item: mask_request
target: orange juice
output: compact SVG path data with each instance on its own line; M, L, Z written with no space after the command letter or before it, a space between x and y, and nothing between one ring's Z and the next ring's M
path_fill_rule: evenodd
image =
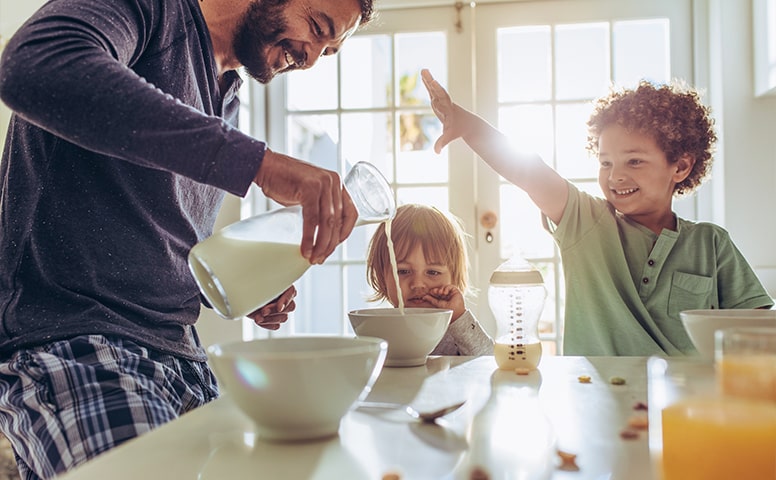
M662 410L662 480L726 480L735 479L758 480L774 480L776 476L776 404L732 397L717 397L699 398L695 397L680 401Z
M776 355L760 354L725 354L723 358L717 362L717 377L720 390L726 394L746 397L756 399L768 400L776 402Z

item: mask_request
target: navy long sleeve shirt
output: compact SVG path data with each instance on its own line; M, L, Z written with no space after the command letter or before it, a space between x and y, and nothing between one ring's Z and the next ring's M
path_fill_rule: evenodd
M187 253L196 242L210 235L225 191L244 196L258 171L265 145L234 128L239 104L236 94L242 79L233 71L226 73L219 89L218 74L208 31L197 0L51 0L30 18L10 40L0 60L0 97L13 111L0 168L0 353L4 356L17 349L83 334L115 335L132 339L149 347L191 359L205 359L193 328L200 311L200 295L187 266Z

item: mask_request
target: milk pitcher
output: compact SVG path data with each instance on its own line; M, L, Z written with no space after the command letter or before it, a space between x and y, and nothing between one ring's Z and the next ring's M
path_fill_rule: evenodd
M263 213L229 225L194 246L188 256L189 267L201 292L216 312L226 319L239 319L273 300L304 274L311 265L300 253L303 222L301 206L290 206ZM344 185L358 212L357 226L385 221L393 217L396 207L392 189L387 181L375 166L366 162L357 162L344 178Z

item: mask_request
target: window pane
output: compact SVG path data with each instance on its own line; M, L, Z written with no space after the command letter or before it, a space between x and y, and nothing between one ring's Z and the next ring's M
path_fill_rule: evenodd
M390 182L393 174L392 164L393 160L392 152L393 148L392 135L393 130L392 115L384 112L374 113L342 113L342 154L345 162L352 165L359 161L367 161L376 166Z
M548 294L545 302L545 306L540 317L539 326L539 333L542 338L552 337L557 334L557 323L555 307L555 270L553 262L531 262L541 273L543 278L544 284Z
M572 104L561 104L556 107L557 117L556 127L557 169L562 176L569 179L596 178L598 170L598 163L589 157L586 150L587 134L587 127L586 123L591 113L591 105L587 103L574 103Z
M417 203L429 205L433 206L443 211L449 211L449 207L448 190L446 186L444 187L410 187L397 189L398 205Z
M361 226L355 227L346 241L347 249L347 260L357 260L362 261L366 259L368 244L378 225L379 224L368 224Z
M392 59L391 48L391 37L386 35L369 35L351 37L339 54L342 74L341 78L342 108L367 108L384 107L390 104L392 98L391 63Z
M608 23L591 23L589 24L578 24L560 25L556 27L556 52L555 65L558 99L579 99L596 97L605 91L610 82L609 49L609 36Z
M440 81L447 78L447 59L446 39L443 32L430 32L428 33L396 34L396 83L399 94L396 105L403 106L428 105L430 100L420 78L420 70L427 67Z
M297 296L295 300L297 307L294 315L292 328L295 333L319 333L323 334L340 333L343 329L343 320L346 313L342 308L342 274L340 265L328 265L324 264L311 267L297 284Z
M365 300L374 293L368 284L366 278L366 266L362 264L360 265L350 265L346 267L347 282L348 286L347 307L348 311L376 306L374 303L369 303Z
M509 258L519 253L528 258L547 258L552 256L554 245L551 236L543 229L539 210L524 191L510 184L505 184L500 187L501 216L500 220L501 230L501 258Z
M397 133L401 151L397 155L396 163L397 181L404 183L438 183L447 182L449 178L447 156L434 154L433 143L436 139L425 132L433 130L433 127L425 126L437 122L436 117L431 114L405 112L397 116L400 127Z
M613 23L614 82L619 85L631 87L636 85L640 79L644 78L660 83L664 83L670 80L669 25L668 19L656 19L652 20L626 21Z
M552 86L551 77L551 39L549 26L529 26L521 27L502 28L497 30L498 66L498 100L502 102L547 100L551 99L551 90Z
M336 115L288 115L288 150L291 156L312 162L321 167L338 171L338 128Z
M314 68L305 70L297 70L286 74L287 84L287 109L292 110L314 110L333 109L337 107L337 61L336 56L327 56L319 59Z
M538 153L546 163L553 164L553 132L552 107L548 104L542 105L524 105L499 108L498 128L506 135L513 147L521 151Z

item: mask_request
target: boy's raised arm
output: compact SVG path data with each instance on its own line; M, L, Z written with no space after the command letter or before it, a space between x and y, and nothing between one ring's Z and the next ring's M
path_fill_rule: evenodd
M567 181L548 165L536 154L516 151L510 144L507 137L482 118L453 102L447 91L436 81L427 69L423 69L420 74L430 96L432 109L443 125L443 132L433 147L437 153L454 139L461 137L471 149L492 168L507 180L525 191L545 215L557 224L563 215L568 195Z

